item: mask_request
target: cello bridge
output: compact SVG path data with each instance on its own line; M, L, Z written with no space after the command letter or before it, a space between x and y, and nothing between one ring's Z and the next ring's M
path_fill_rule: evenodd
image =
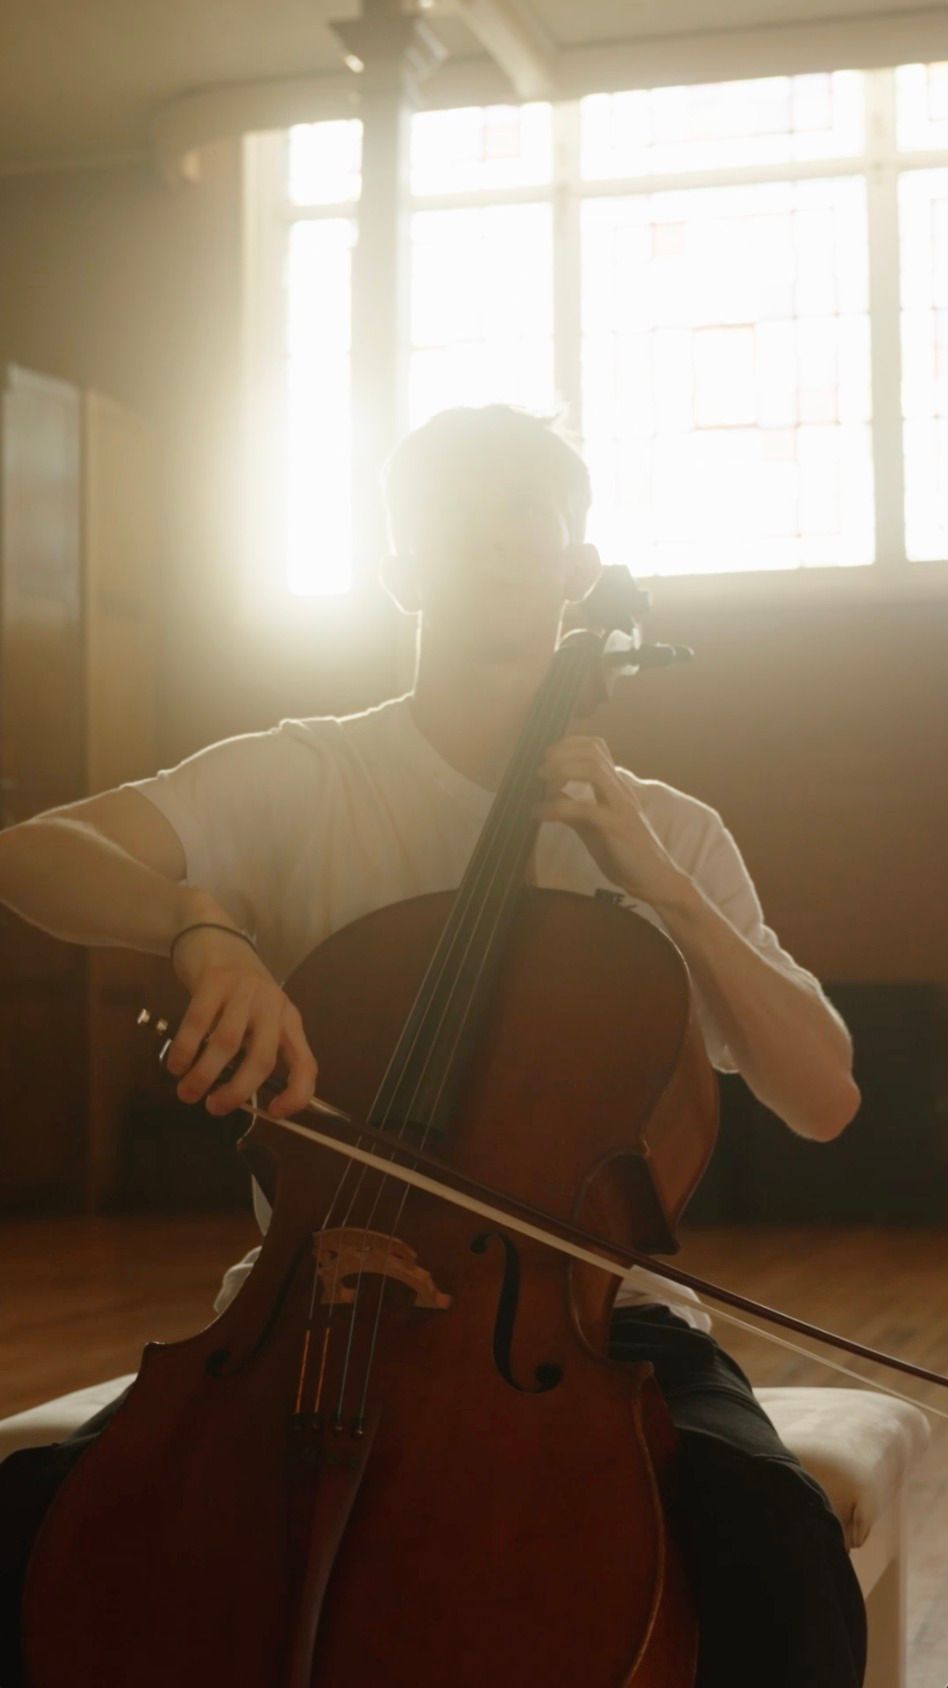
M356 1289L350 1280L369 1275L394 1279L406 1285L413 1293L415 1307L447 1311L453 1299L439 1290L430 1273L418 1261L416 1252L397 1237L359 1228L337 1228L317 1233L314 1237L314 1255L320 1288L320 1300L323 1305L350 1305L355 1301Z

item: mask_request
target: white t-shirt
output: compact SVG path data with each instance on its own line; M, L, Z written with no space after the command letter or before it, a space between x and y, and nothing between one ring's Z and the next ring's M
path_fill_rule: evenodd
M447 764L416 728L407 696L351 717L287 720L268 732L239 736L211 746L173 768L132 786L157 806L176 831L185 852L188 884L208 890L256 938L262 959L281 983L330 933L376 909L420 894L458 887L494 796ZM638 793L643 813L668 854L771 965L821 995L819 982L796 963L765 924L758 898L734 840L713 808L661 782L623 773ZM563 824L542 824L536 852L536 882L540 887L590 893L611 887L576 834ZM665 1303L703 1329L710 1323L694 1294L644 1269L634 1269L619 1288L620 1302ZM736 1070L709 1006L695 990L695 1008L711 1062L720 1071ZM218 1312L231 1300L252 1265L255 1252L228 1272L216 1304ZM626 905L664 931L660 916L646 903L626 898ZM256 1208L265 1228L266 1206L259 1197Z

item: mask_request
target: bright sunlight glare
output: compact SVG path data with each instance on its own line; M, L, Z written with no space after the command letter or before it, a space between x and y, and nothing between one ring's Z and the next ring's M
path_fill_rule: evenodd
M626 561L642 576L863 565L875 560L865 75L842 72L589 97L581 101L571 160L554 143L554 109L546 104L421 113L413 119L408 422L414 427L448 405L508 402L547 414L567 408L591 467L594 495L589 531L608 561ZM296 127L288 137L286 184L285 335L287 582L294 594L343 594L352 582L350 359L351 262L360 179L361 126L341 121ZM900 239L907 555L918 560L948 556L948 168L911 168L900 173ZM948 66L904 66L895 73L898 147L948 149ZM562 370L577 372L574 392L557 390ZM685 170L688 186L662 181ZM763 165L772 179L749 179Z

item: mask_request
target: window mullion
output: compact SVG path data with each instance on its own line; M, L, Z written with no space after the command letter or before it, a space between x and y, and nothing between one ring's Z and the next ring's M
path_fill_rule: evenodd
M720 166L699 170L653 173L636 176L608 177L583 183L583 193L587 198L630 196L637 194L647 196L659 193L686 192L697 189L838 178L858 173L862 165L859 155L841 154L831 158L738 166Z
M553 221L554 373L557 396L567 406L569 426L579 435L582 431L582 367L581 350L580 105L579 101L566 101L553 106L554 149Z
M891 69L867 73L867 121L869 152L867 181L869 249L869 304L871 344L872 432L875 498L876 564L893 570L905 564L904 457L901 391L901 344L898 188L896 145L895 76Z
M287 515L286 494L287 416L287 297L285 285L289 228L284 219L287 133L273 132L244 138L243 249L243 458L246 507L242 525L244 590L253 614L272 597L274 584L281 594L286 588ZM275 583L260 571L262 559L275 560L280 572Z

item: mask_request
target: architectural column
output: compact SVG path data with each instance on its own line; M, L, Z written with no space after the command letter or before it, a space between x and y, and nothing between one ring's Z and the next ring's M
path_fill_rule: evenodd
M387 544L378 482L382 463L407 425L406 370L409 335L408 291L409 281L408 211L411 119L421 78L441 60L441 47L422 19L402 11L397 0L363 0L363 15L359 20L334 23L331 27L342 44L357 81L362 126L362 182L356 247L353 255L351 357L353 440L354 557L357 581L370 579Z

